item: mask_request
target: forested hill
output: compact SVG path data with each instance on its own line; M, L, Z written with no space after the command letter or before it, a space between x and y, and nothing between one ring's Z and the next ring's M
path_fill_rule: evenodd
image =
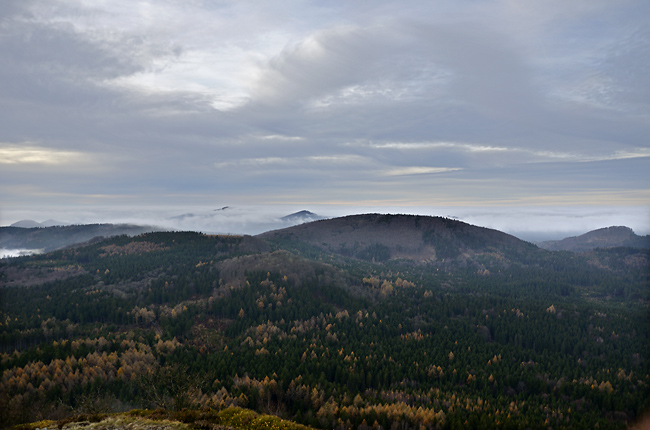
M623 429L640 418L650 405L649 251L628 248L600 249L587 254L546 251L499 232L439 218L368 215L328 221L258 237L169 232L114 237L88 245L0 261L0 427L52 418L61 429L72 416L137 409L165 409L154 416L191 419L193 428L243 427L288 428L272 418L240 415L233 407L243 407L321 429L359 430L472 429ZM104 421L107 428L136 426L119 416ZM307 236L313 226L325 226L331 233ZM40 422L29 428L54 427L53 422Z
M579 252L592 250L598 248L626 247L639 248L650 248L650 236L640 236L635 234L633 230L628 227L620 226L614 226L605 228L594 230L579 236L565 238L561 240L540 242L538 245L544 249L556 251L568 251Z
M317 221L262 234L257 237L276 243L280 247L299 249L301 245L308 245L324 252L370 261L383 262L390 260L409 260L415 262L428 263L441 262L478 265L489 260L493 262L499 260L503 265L509 261L522 262L538 258L540 250L534 245L497 230L474 226L460 221L446 218L426 216L404 215L363 214Z
M11 249L38 249L46 252L89 241L95 238L104 238L121 235L127 235L132 236L161 229L155 227L126 224L88 224L84 225L57 226L28 228L16 227L0 227L0 248Z

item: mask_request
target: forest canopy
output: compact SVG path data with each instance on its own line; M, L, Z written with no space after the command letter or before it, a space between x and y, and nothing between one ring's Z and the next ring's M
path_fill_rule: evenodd
M650 395L647 250L625 248L601 249L582 254L541 250L530 244L491 240L490 231L476 235L464 225L455 224L435 233L426 224L419 227L423 247L433 247L433 257L423 260L404 258L388 243L374 237L356 247L332 249L290 237L260 238L180 232L162 232L116 237L86 246L0 261L0 414L6 424L61 418L75 414L163 408L170 411L243 407L319 428L376 429L437 428L624 428L648 410Z

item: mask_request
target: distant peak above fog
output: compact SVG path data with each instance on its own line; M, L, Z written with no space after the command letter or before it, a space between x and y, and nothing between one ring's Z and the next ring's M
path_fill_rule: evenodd
M579 236L568 237L564 239L555 241L548 241L537 243L542 248L554 251L585 251L597 248L625 247L640 248L650 248L650 236L637 236L631 228L624 226L612 226L591 231Z
M10 227L25 228L40 228L56 226L65 226L70 224L50 219L42 222L38 222L33 220L21 220L14 223L10 225Z
M307 222L325 219L325 217L323 217L307 210L302 210L283 217L280 219L286 222Z

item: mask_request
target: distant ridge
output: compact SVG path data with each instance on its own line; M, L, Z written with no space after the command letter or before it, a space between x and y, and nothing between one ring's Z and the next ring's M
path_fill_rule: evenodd
M51 219L49 219L40 223L44 227L62 226L66 226L71 224L67 223Z
M64 226L70 224L50 219L42 222L38 222L33 220L21 220L10 225L10 227L23 228L39 228L57 226Z
M39 228L44 226L40 223L33 220L21 220L19 221L14 223L10 225L10 227L23 228Z
M612 226L591 231L579 236L569 237L561 240L553 241L547 241L537 244L542 248L554 251L568 251L579 252L592 250L598 248L626 247L639 248L650 248L650 236L639 236L635 234L633 230L628 227L622 226Z
M134 236L140 234L153 231L160 231L160 228L127 224L91 224L87 225L78 225L28 228L24 227L0 227L0 248L11 249L39 249L47 252L73 245L87 242L98 237L108 237L120 235Z

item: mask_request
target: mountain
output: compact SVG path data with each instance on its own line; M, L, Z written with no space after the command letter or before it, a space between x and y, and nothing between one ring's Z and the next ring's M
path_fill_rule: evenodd
M10 225L10 227L27 228L38 228L42 227L63 226L69 224L51 219L49 219L40 223L33 220L22 220L14 223Z
M320 220L325 218L307 210L302 210L283 217L280 219L285 222L293 224L310 222Z
M531 253L536 253L540 251L536 246L499 231L471 225L454 219L427 216L401 215L363 214L317 221L264 233L256 236L289 249L303 245L307 245L323 252L370 261L408 260L413 262L428 263L457 261L462 264L475 263L486 258L516 261L522 261Z
M637 236L632 229L622 226L612 226L591 231L579 236L569 237L561 240L553 241L546 241L537 244L542 248L554 251L569 251L578 252L592 250L596 248L628 247L635 248L650 248L650 236Z
M10 225L10 227L23 228L39 228L44 226L40 223L33 220L21 220L19 221L14 223Z
M32 250L37 249L47 252L73 245L87 242L98 237L108 237L122 235L132 236L148 232L160 230L154 227L125 224L91 224L89 225L82 225L39 227L32 228L15 226L7 227L0 227L0 248L11 249L27 249Z

